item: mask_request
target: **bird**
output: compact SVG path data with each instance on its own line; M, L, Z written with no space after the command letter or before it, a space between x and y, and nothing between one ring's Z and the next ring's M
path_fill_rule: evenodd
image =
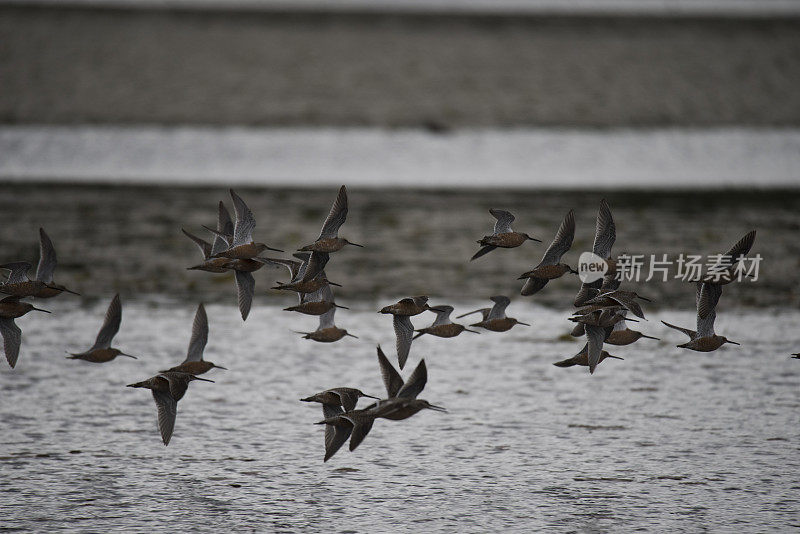
M346 185L342 185L327 217L324 223L320 234L314 243L298 249L302 251L311 251L329 253L340 251L347 244L359 247L364 247L362 245L351 242L346 239L338 237L338 231L345 221L348 213L348 202Z
M20 297L14 296L8 296L0 300L0 335L2 335L5 355L10 367L14 368L18 360L22 334L21 330L14 321L14 319L21 317L31 311L40 311L46 313L51 313L50 311L34 307L31 303L20 302Z
M300 400L304 402L317 402L323 404L334 406L341 406L345 412L349 412L355 409L358 399L362 397L376 399L380 398L363 393L360 389L345 387L335 387L301 399Z
M713 352L726 343L741 345L722 336L715 335L714 324L716 316L716 306L719 300L722 290L720 285L697 282L696 288L697 322L696 331L676 326L664 321L661 322L669 327L682 332L690 337L690 342L676 346L700 352Z
M188 383L194 380L210 382L214 381L183 372L170 371L161 373L146 380L127 385L126 387L150 389L156 404L158 412L158 425L165 447L169 444L174 428L177 406L177 402L182 399L188 387Z
M410 317L421 313L429 308L427 296L417 296L402 299L394 304L383 307L379 313L393 315L393 324L396 337L396 346L399 368L403 369L409 355L414 332L414 327L411 322Z
M95 363L103 363L113 360L120 355L136 359L136 357L111 347L112 340L119 330L122 314L121 301L118 293L113 298L106 312L103 324L96 338L94 345L87 351L80 353L68 353L67 359L78 359Z
M436 318L430 327L414 330L419 333L413 337L412 340L426 334L444 338L449 338L457 336L464 331L480 334L477 331L468 329L464 325L453 323L450 319L450 315L454 309L451 305L439 305L429 307L427 311L431 311L436 314Z
M286 283L280 283L271 289L294 291L300 293L313 293L319 290L327 284L339 286L340 285L329 281L325 275L324 268L329 260L329 253L313 251L308 258L299 268L290 282Z
M41 256L35 279L30 279L27 274L33 266L28 262L23 261L17 262L12 262L0 265L0 268L10 271L8 278L4 283L0 284L0 293L23 298L28 297L49 298L64 292L68 292L77 295L79 294L59 285L52 284L52 273L54 269L55 254L53 251L51 256ZM42 278L49 278L49 283Z
M541 243L541 240L531 237L526 233L513 231L511 225L515 218L513 214L507 211L492 208L488 211L496 220L492 235L485 236L477 242L483 247L471 257L470 262L494 250L499 247L504 248L514 248L519 246L528 240L536 241Z
M300 304L283 309L286 311L294 311L305 314L319 316L333 308L350 309L344 306L341 306L335 303L333 293L329 284L326 283L318 290L313 293L303 294L299 294L300 298Z
M540 263L531 270L521 275L518 279L528 279L521 290L521 295L526 296L532 295L538 292L547 284L549 280L558 278L567 273L579 274L567 264L560 263L562 257L571 247L574 238L575 226L574 211L570 210L565 217L560 226L554 239L546 251Z
M319 316L320 320L318 328L313 332L295 332L303 335L303 339L310 339L314 341L328 343L337 341L346 336L352 337L358 339L358 337L347 332L347 330L336 327L334 323L334 316L336 308L333 308Z
M652 336L646 335L641 332L628 328L624 321L620 321L614 325L611 333L605 342L611 345L623 346L631 344L642 338L657 340L660 339Z
M604 259L607 265L607 269L604 273L604 278L590 282L583 282L581 288L574 301L576 307L582 306L586 300L596 295L598 289L602 290L601 286L605 284L607 278L615 279L617 261L611 258L611 249L616 239L616 228L607 200L603 199L601 201L596 223L596 229L592 251L598 257Z
M644 319L645 317L640 305L636 302L636 298L649 302L653 302L651 300L638 294L633 291L617 290L601 292L595 296L584 300L583 305L591 307L593 306L604 307L622 307L628 310L638 317Z
M568 367L576 365L588 366L590 374L593 374L598 364L605 359L611 357L611 358L622 359L612 355L603 349L603 344L612 331L612 327L603 327L587 324L585 327L587 342L578 354L572 357L562 361L553 364L560 367Z
M200 249L204 259L203 263L187 268L189 270L200 270L215 273L224 273L230 269L231 259L223 257L216 257L219 253L227 249L232 238L234 226L229 213L223 202L219 200L218 207L218 222L214 240L212 244L190 233L184 229L181 229L183 233L193 241ZM243 260L246 261L255 261L253 260Z
M256 243L253 239L252 233L256 225L254 217L251 211L246 204L234 190L230 188L229 192L233 202L236 220L235 221L232 239L227 248L211 256L214 257L223 257L235 259L251 259L257 257L266 250L270 250L279 252L283 252L282 250L270 247L263 243ZM217 231L208 229L224 238L228 237Z
M416 397L423 389L427 380L427 371L423 359L405 383L378 346L378 358L388 398L380 400L364 409L345 411L339 406L323 404L323 420L317 423L325 425L325 462L333 456L349 437L349 451L355 450L368 434L377 418L400 420L410 417L423 409L430 409L436 411L446 411L443 407L437 406Z
M505 313L506 308L510 304L510 300L507 296L498 295L489 298L496 304L491 308L484 308L463 314L456 318L461 318L479 312L482 314L482 320L478 322L469 326L484 328L496 332L504 332L509 330L516 324L531 326L530 324L522 322L514 318L507 317Z
M181 364L166 370L161 371L162 373L171 372L182 372L197 375L203 374L214 368L227 370L227 368L217 365L212 362L203 359L203 353L207 343L209 330L207 314L204 306L201 302L198 306L193 322L192 332L185 360Z
M626 317L627 310L620 306L613 306L594 309L590 308L586 308L582 310L578 310L574 316L569 318L570 321L583 324L604 327L612 327L625 321L636 321ZM592 310L585 313L582 313L587 310Z
M583 348L576 355L570 358L552 364L558 367L571 367L576 365L583 366L588 366L588 343L583 346ZM598 364L607 358L623 360L623 358L609 354L606 350L602 350L598 360Z

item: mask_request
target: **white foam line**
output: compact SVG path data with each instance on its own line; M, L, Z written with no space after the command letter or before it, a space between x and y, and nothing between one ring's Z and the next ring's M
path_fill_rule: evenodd
M68 181L122 183L228 184L313 186L346 183L359 186L416 187L598 188L800 187L800 130L721 129L709 130L554 130L550 129L462 130L444 136L416 130L257 128L213 128L1 126L0 131L0 179L14 181Z

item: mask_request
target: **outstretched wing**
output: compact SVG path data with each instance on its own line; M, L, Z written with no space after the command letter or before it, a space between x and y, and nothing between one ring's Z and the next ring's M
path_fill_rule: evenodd
M612 328L605 328L589 325L585 325L586 334L588 343L588 361L590 374L593 373L600 360L603 344L607 338Z
M336 308L334 307L329 310L321 315L320 316L320 320L318 330L321 330L334 327L335 325L334 319Z
M177 406L177 401L173 399L169 393L152 390L152 394L156 404L158 413L158 424L163 443L168 445L172 435L176 418Z
M494 227L493 235L505 233L509 233L513 231L511 225L515 219L514 215L507 211L496 209L490 209L489 211L491 215L495 217L497 220Z
M215 255L228 249L230 245L229 240L221 235L222 233L226 236L233 236L234 232L234 226L229 213L223 202L220 200L218 207L218 216L217 231L210 254Z
M212 245L206 241L190 233L184 229L180 230L197 245L200 249L203 255L204 259L208 259L212 252Z
M494 296L489 298L495 303L491 309L488 315L484 320L492 320L506 317L505 316L505 311L510 303L510 299L505 296Z
M184 362L195 361L201 361L203 356L204 349L207 343L208 335L208 320L204 305L200 303L197 309L193 323L192 332L187 352L187 356Z
M396 396L399 391L404 385L403 381L399 373L392 365L379 346L377 348L378 360L382 377L387 393L388 398L392 398Z
M31 264L27 262L12 262L0 265L0 268L9 270L11 271L8 278L4 284L14 284L28 281L27 272L31 269Z
M412 339L414 332L414 328L409 316L393 315L393 321L394 329L396 336L396 346L399 368L403 368L409 355Z
M14 368L18 359L21 342L21 330L15 323L13 319L7 318L0 318L0 334L2 335L5 354L10 367Z
M237 294L238 306L243 320L246 320L249 314L254 293L255 281L251 273L238 270L234 271L237 290Z
M230 189L230 194L233 201L236 220L234 228L234 233L233 246L236 246L253 242L252 234L256 225L254 217L246 203L235 193L233 189Z
M323 225L320 235L318 239L331 238L337 237L339 229L345 221L348 213L348 203L346 186L342 185L327 217Z
M616 230L612 215L607 201L604 199L601 201L596 224L596 232L593 245L593 253L605 259L609 259L611 250L616 238Z
M574 211L570 210L562 222L553 241L548 248L543 257L541 264L558 264L561 258L571 247L574 238L575 226Z
M39 229L40 237L40 256L36 273L36 280L43 282L47 284L52 284L54 273L57 263L57 259L55 250L51 240L42 228Z
M122 312L119 294L115 294L106 312L103 324L96 338L94 345L90 350L101 348L110 348L112 340L119 330Z
M396 396L403 398L415 399L424 388L427 381L427 371L425 363L423 358L403 386L398 392Z

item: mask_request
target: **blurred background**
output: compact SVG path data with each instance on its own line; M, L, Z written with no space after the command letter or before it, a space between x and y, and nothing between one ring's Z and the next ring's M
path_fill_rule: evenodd
M4 240L15 255L35 256L35 225L59 226L64 276L123 291L228 294L230 280L175 271L174 265L192 264L198 252L178 228L201 233L200 224L214 224L216 201L227 198L227 186L250 187L245 196L257 217L259 238L288 251L314 238L340 183L349 185L352 200L348 234L372 246L343 255L330 267L345 296L373 296L410 283L409 292L466 296L518 291L512 277L503 282L502 273L524 272L545 249L534 245L467 264L475 240L491 230L490 206L516 210L518 228L548 241L568 208L578 211L576 252L590 247L598 201L607 196L617 218L621 252L721 253L752 227L762 230L758 242L783 252L764 262L767 289L734 302L798 304L796 283L800 163L800 2L793 0L506 0L372 1L188 0L0 1L0 179L8 184L0 194ZM536 302L561 301L574 284L564 279ZM154 245L178 255L174 262L152 256ZM70 267L68 250L84 250Z

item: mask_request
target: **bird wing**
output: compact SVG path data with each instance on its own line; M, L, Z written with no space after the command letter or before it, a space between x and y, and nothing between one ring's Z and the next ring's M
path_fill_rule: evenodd
M29 262L13 262L0 265L0 268L9 270L11 271L7 280L3 283L8 284L14 284L28 281L27 273L32 266Z
M122 312L119 294L115 294L106 312L103 324L90 351L99 348L110 348L112 340L117 333L120 327Z
M462 318L469 315L480 312L482 315L484 321L487 318L492 309L493 308L482 308L457 316L457 318Z
M358 398L358 394L353 391L346 390L342 389L337 389L332 392L339 397L341 405L344 409L345 412L349 412L356 408Z
M158 412L158 424L163 443L168 445L172 435L174 427L177 409L177 402L169 393L160 391L152 390L152 394L156 404Z
M329 310L321 315L320 316L319 325L318 330L335 327L334 318L336 308L334 307Z
M403 398L414 399L421 393L425 386L427 381L427 371L425 363L423 358L403 386L397 393L396 397Z
M596 224L596 232L593 245L593 253L605 259L610 258L610 252L616 238L616 233L615 224L607 201L604 199L601 201Z
M740 239L725 255L725 256L730 258L724 262L729 266L733 266L737 263L740 256L746 256L752 247L756 236L756 231L752 230Z
M546 286L549 280L545 278L537 278L533 277L527 279L520 292L521 295L525 296L529 296L539 292L542 288Z
M668 323L662 320L661 322L665 325L676 330L680 331L685 334L689 336L691 339L695 339L697 336L697 332Z
M353 424L349 447L350 452L354 451L369 433L374 423L374 417L344 415L343 418L350 420Z
M208 320L204 306L201 302L198 306L193 323L192 332L187 352L187 356L184 362L195 361L201 361L203 356L203 352L208 340Z
M211 250L211 255L215 255L228 249L231 244L230 239L223 236L234 236L234 226L229 213L223 202L220 200L218 207L218 214L217 231Z
M699 284L698 313L696 326L698 337L705 337L715 335L714 328L716 313L715 309L720 297L722 293L722 287L717 284L711 284L704 283Z
M236 220L234 227L234 231L233 246L236 246L253 242L252 234L256 225L254 217L251 211L244 201L230 188L230 194L233 201Z
M0 318L0 333L3 339L3 344L6 358L11 368L14 368L18 359L22 333L19 327L15 324L14 319L6 318Z
M36 280L52 285L54 273L57 263L57 259L55 250L51 240L42 228L39 229L40 237L40 256L36 273Z
M493 235L513 232L511 225L515 219L514 215L507 211L496 209L490 209L489 211L491 215L497 219L494 228Z
M308 281L313 280L316 276L322 272L329 259L329 254L327 253L313 251L305 265L305 270L301 279L303 281Z
M246 320L249 314L254 293L255 281L251 273L238 270L234 271L237 290L237 294L238 306L243 320Z
M492 320L501 318L505 318L505 311L510 303L510 299L505 296L494 296L490 298L495 304L491 309L488 315L484 320Z
M190 233L184 229L180 230L197 245L200 249L203 255L204 259L208 259L212 252L212 245L206 241Z
M448 305L437 306L431 307L428 309L436 314L436 318L431 327L434 327L447 324L452 324L452 321L450 319L450 315L454 308Z
M596 326L586 325L585 327L588 345L588 361L590 374L593 373L600 360L603 344L611 330L611 328L604 328Z
M541 264L558 264L561 258L571 247L574 238L575 226L574 211L570 210L562 222L558 230L554 239L548 248L543 257Z
M348 203L346 186L342 185L328 215L323 225L320 235L318 239L331 238L337 237L339 229L345 221L348 213Z
M409 355L412 339L414 332L414 328L409 316L393 315L393 321L394 329L396 336L396 346L399 368L403 368Z
M399 373L392 365L379 346L378 345L377 352L379 364L382 377L387 393L388 398L396 397L398 392L405 385Z

